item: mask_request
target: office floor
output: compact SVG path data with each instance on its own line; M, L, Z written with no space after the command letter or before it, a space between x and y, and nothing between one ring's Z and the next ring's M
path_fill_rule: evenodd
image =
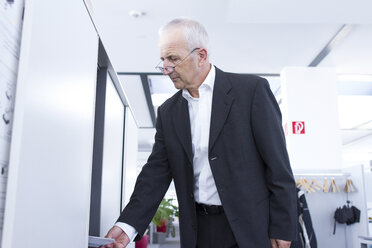
M179 248L180 246L180 242L178 241L166 241L165 243L158 245L160 244L153 244L151 245L149 244L148 248Z
M161 244L159 248L179 248L180 246L180 245L179 241L169 241L163 244Z

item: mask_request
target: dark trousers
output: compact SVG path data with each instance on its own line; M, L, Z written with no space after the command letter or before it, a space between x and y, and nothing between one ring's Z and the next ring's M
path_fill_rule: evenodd
M238 246L232 231L225 214L224 213L212 214L206 214L197 210L197 226L198 224L197 233L197 248L237 248Z

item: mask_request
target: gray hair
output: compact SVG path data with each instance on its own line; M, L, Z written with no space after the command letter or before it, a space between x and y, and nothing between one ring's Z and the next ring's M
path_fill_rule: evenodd
M204 48L208 51L208 55L210 53L209 46L209 40L208 35L204 27L198 22L197 21L185 18L176 18L160 28L159 33L159 35L161 35L165 32L174 28L181 28L184 34L188 44L190 51L193 49L198 48Z

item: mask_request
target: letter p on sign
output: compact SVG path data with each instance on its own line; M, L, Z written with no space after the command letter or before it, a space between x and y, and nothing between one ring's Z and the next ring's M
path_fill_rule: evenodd
M292 121L293 134L305 134L305 123L302 121L294 121L293 123Z

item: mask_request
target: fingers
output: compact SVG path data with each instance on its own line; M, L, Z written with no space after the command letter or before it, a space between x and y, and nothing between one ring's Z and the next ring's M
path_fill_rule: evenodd
M271 245L272 248L278 248L278 247L277 243L275 239L270 239Z
M130 240L126 233L124 232L122 232L120 236L116 239L115 240L116 242L114 244L114 248L123 248L127 246L129 244Z
M124 248L129 244L130 240L126 233L120 228L116 226L115 226L111 228L105 237L115 239L115 242L111 244L105 245L104 248Z
M120 243L116 243L115 241L114 246L113 248L124 248L128 245L124 245Z
M117 242L115 241L114 243L105 245L106 246L102 246L99 248L123 248L127 246L119 242Z
M120 228L116 226L113 226L106 235L105 237L108 238L114 239L115 241L114 243L105 245L106 246L102 246L102 248L122 248L126 247L129 242L130 242L129 238L124 231Z
M290 241L278 240L277 241L278 247L281 248L290 248L291 243Z
M115 239L119 237L122 233L124 233L122 229L116 226L113 226L109 231L105 237L107 238L111 238Z
M270 239L271 245L272 248L290 248L291 243L292 242L283 240L275 239Z

